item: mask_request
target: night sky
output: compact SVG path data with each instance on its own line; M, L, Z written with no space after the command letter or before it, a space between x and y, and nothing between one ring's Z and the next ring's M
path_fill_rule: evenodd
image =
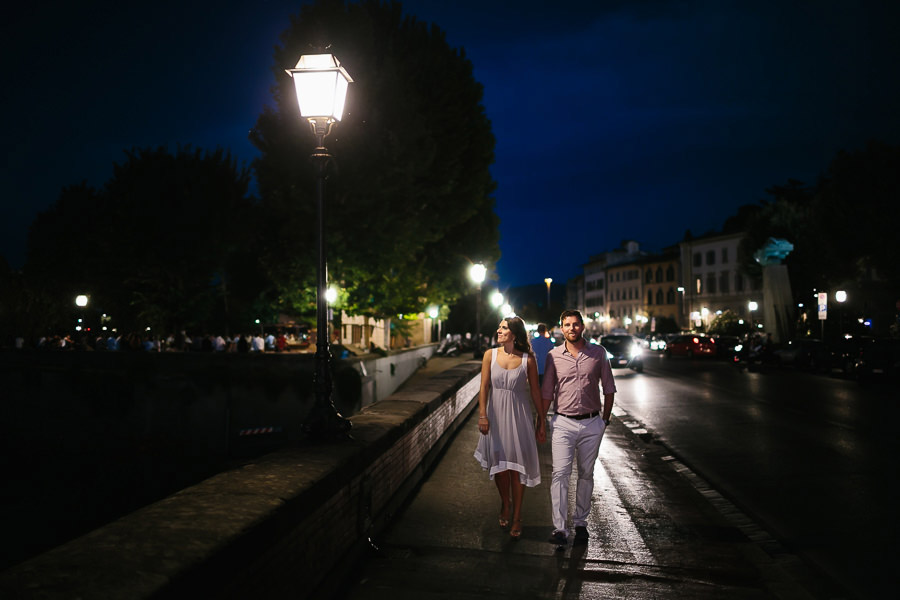
M900 1L613 1L545 3L528 1L406 0L405 12L443 28L451 45L464 48L485 91L484 104L496 138L496 211L501 220L501 258L496 274L499 287L541 283L547 276L560 283L575 275L591 255L619 247L621 240L634 239L649 251L679 242L688 228L696 235L718 228L741 205L759 202L768 187L795 178L812 184L839 150L860 149L868 138L900 144L900 43ZM2 215L0 252L14 268L23 265L27 229L38 212L53 204L63 186L83 181L101 187L127 148L183 144L209 149L224 147L247 166L257 153L246 137L269 98L273 48L302 1L202 2L164 0L152 3L108 2L45 2L5 14L2 26L4 144L7 158L0 168Z

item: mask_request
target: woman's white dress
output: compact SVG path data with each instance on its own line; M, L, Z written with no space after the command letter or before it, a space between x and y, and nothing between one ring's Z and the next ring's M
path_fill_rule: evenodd
M497 473L509 470L517 471L520 475L520 481L529 488L540 484L540 468L532 412L532 402L527 379L527 352L523 357L519 368L505 369L497 363L497 348L493 348L491 362L491 388L487 406L487 415L490 425L488 434L480 436L474 455L483 468L489 471L490 480Z

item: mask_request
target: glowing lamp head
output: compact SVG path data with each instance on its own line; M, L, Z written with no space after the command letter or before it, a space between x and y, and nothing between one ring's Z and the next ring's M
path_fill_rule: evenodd
M469 270L469 276L473 282L479 285L485 280L486 274L486 267L480 263L476 263L471 266Z
M353 81L337 59L331 54L302 55L296 66L285 71L293 78L301 117L311 119L321 118L330 121L340 121L343 113L348 85Z

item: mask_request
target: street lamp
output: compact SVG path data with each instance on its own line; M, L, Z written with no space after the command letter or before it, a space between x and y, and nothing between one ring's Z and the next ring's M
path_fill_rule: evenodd
M492 306L496 309L500 309L504 306L505 299L502 293L496 290L491 296L491 302Z
M306 118L316 139L316 146L311 156L317 172L317 224L318 246L317 281L317 336L314 383L316 402L308 423L304 427L313 437L324 438L345 435L352 425L336 411L331 397L332 385L327 319L326 278L326 255L324 229L324 189L326 168L333 157L324 146L324 139L330 132L333 125L342 118L347 89L352 80L338 60L331 54L302 55L296 66L285 71L293 78L301 117Z
M843 311L844 313L843 304L847 301L848 297L846 291L842 290L837 290L834 295L835 300L841 305L838 310L839 316L839 337L843 337Z
M75 331L78 332L82 331L85 327L84 318L85 320L85 309L87 306L89 301L89 297L84 294L80 294L75 297L75 305L80 308L79 312L81 316L76 319L78 323L75 328Z
M480 263L476 263L471 266L469 272L470 279L477 284L476 313L476 323L474 359L482 359L481 350L480 316L481 298L481 288L486 275L486 267Z
M552 282L552 278L545 278L544 281L547 287L547 310L549 313L550 307L550 287Z
M754 301L748 301L748 309L750 313L750 328L752 332L754 328L754 313L758 308L758 303Z

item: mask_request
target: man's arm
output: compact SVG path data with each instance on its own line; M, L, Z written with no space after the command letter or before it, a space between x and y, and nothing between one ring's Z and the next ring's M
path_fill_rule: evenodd
M608 394L604 394L603 420L608 422L611 416L611 412L613 407L615 393Z

